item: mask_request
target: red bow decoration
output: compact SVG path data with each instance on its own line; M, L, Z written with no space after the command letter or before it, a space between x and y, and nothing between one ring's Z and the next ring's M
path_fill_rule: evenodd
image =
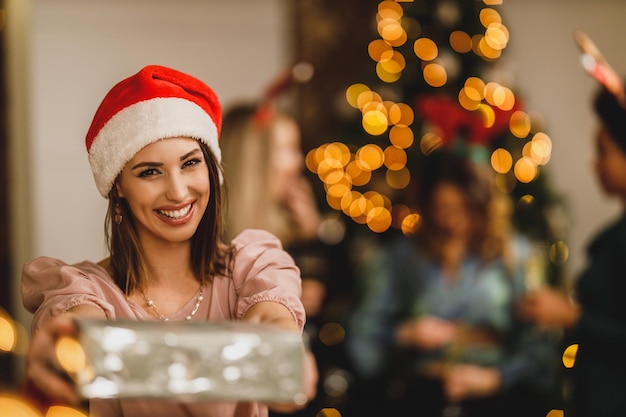
M415 101L415 109L424 122L435 127L445 146L449 145L462 135L469 144L478 145L484 145L503 133L508 129L510 116L522 107L517 99L512 109L506 111L496 107L492 107L495 119L491 126L486 126L483 118L480 113L466 110L457 102L452 100L449 96L437 94L435 95L419 95Z

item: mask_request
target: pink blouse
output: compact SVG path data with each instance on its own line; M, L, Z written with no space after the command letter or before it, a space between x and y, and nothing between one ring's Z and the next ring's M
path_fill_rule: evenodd
M212 281L204 284L204 299L192 320L218 321L225 320L240 320L251 306L262 301L271 301L280 303L287 307L302 331L305 320L305 312L300 300L301 282L299 271L290 255L282 249L280 241L270 233L259 230L246 230L232 240L234 251L232 262L232 276L214 276ZM33 334L47 319L80 305L90 304L101 308L108 319L157 320L139 305L128 299L105 270L94 262L86 261L71 265L50 257L40 257L24 265L22 279L22 295L24 307L33 313L32 330ZM108 399L91 399L90 404L90 417L168 417L173 416L214 417L260 417L269 415L267 406L256 402L183 402L132 399L112 400ZM195 297L170 318L183 321L196 302Z

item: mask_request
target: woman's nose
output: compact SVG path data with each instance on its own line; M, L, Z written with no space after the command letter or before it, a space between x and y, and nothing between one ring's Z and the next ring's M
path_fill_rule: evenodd
M168 175L166 194L167 198L172 201L182 201L186 198L187 194L187 186L184 177L179 173L173 173Z

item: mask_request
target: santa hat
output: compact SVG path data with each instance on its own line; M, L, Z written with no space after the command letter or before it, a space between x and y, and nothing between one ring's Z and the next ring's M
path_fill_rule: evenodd
M218 98L213 90L201 81L182 72L162 66L150 65L115 85L106 95L96 112L86 137L86 145L92 171L98 190L106 199L115 180L126 164L145 146L161 139L176 137L191 137L206 144L220 164L221 156L218 140L221 127L221 108Z

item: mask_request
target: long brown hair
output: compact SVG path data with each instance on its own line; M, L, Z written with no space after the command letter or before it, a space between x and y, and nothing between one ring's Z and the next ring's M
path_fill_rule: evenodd
M197 279L201 282L209 280L217 273L225 273L227 267L226 263L227 251L222 239L225 221L224 216L225 186L219 181L223 176L222 168L206 144L199 141L208 169L210 182L210 199L199 225L191 240L191 267ZM105 239L110 255L110 271L115 282L127 295L142 286L141 278L145 276L145 260L138 236L134 219L126 200L119 197L115 186L109 191L109 202L105 220ZM116 206L123 218L122 222L118 225L114 220L116 213Z
M466 157L442 153L429 156L430 160L423 166L422 180L417 197L420 210L421 220L414 234L418 244L427 255L436 260L440 260L442 255L442 244L439 238L439 232L433 219L434 214L431 207L434 193L439 186L444 183L453 185L461 191L468 209L472 213L473 232L469 244L469 252L485 261L491 260L501 256L508 258L508 238L511 231L511 206L510 199L495 188L492 173L488 171L488 167L479 165Z

